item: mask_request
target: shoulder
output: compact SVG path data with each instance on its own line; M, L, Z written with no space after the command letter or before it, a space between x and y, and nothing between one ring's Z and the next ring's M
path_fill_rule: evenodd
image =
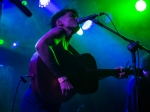
M50 30L44 35L43 34L42 39L47 41L48 40L52 41L54 39L61 39L65 37L66 35L66 31L61 27L56 27Z
M126 90L127 88L127 92L128 92L132 91L135 87L135 77L134 76L130 78L128 82L127 86Z
M126 88L128 92L133 91L135 90L136 86L136 80L135 76L134 76L130 78L127 85L127 88ZM140 80L140 83L142 79L143 81L143 78L139 77L137 77L137 81L139 82Z
M135 77L133 75L129 80L128 85L130 85L134 83L135 81Z
M65 30L61 27L56 27L50 30L40 38L36 45L37 46L38 46L42 44L46 44L50 45L55 44L56 39L58 44L58 40L60 43L61 39L63 39L66 35L66 34Z

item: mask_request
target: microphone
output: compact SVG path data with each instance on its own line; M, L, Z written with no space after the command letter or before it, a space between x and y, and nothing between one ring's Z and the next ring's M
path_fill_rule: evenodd
M95 14L81 18L78 18L77 21L78 24L82 24L84 22L88 20L92 20L99 16L103 15L105 13L101 13L99 14Z

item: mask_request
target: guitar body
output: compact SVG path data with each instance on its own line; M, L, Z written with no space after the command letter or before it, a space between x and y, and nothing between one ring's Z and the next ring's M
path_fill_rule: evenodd
M31 73L33 77L31 79L31 86L33 90L34 93L38 99L44 101L44 102L55 103L62 103L67 101L73 97L76 93L83 94L90 94L96 92L96 91L98 88L98 78L96 75L92 74L86 72L86 69L97 69L96 62L93 56L89 54L83 54L76 57L69 55L69 57L65 57L68 59L64 60L65 59L60 60L60 65L65 72L66 72L68 80L70 81L74 88L70 96L66 97L61 94L60 84L59 83L56 77L51 71L43 62L37 53L32 59L30 63L30 65L31 69L36 69L36 74L32 72L31 71L33 70L30 70L30 75Z

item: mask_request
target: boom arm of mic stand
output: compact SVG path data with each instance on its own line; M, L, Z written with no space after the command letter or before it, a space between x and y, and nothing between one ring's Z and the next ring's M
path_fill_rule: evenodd
M142 49L149 53L150 53L150 49L149 51L148 49L144 47L140 44L138 42L134 42L134 41L127 38L115 31L111 29L103 24L98 20L93 20L94 23L108 30L117 35L126 41L132 44L136 45L136 47L142 50ZM134 44L135 43L137 44Z

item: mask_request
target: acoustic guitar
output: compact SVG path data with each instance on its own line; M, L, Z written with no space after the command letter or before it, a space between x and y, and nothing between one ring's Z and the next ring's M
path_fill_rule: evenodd
M34 93L38 99L49 103L62 103L67 101L73 97L76 93L81 94L91 94L97 91L99 82L98 83L99 79L108 76L116 76L116 78L119 74L120 70L112 69L97 69L97 67L96 62L94 58L91 54L85 53L87 54L82 54L78 56L74 57L72 59L61 64L62 69L63 68L67 75L68 80L70 81L74 88L70 95L66 97L61 94L60 84L59 83L56 77L47 66L46 66L38 55L35 55L32 59L30 63L32 69L33 67L37 69L37 73L33 75L33 76L31 79L31 86L34 92ZM126 76L128 74L133 74L133 70L124 70L126 72ZM140 70L140 73L142 73L142 70Z

